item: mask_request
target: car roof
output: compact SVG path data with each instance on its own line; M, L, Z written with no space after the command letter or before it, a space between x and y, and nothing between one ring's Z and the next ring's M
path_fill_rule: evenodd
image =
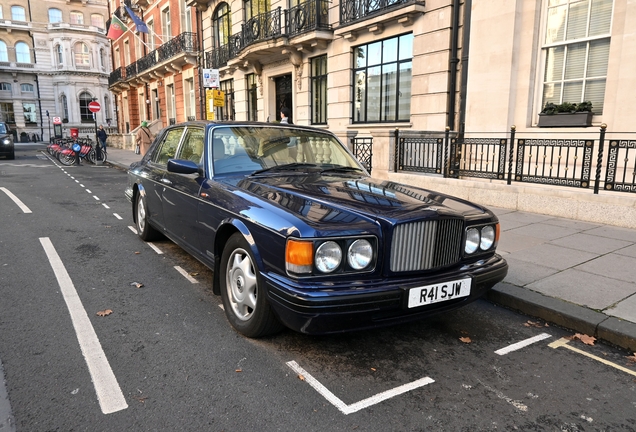
M266 127L295 128L330 134L333 135L331 131L325 129L302 125L292 124L285 124L269 122L245 121L237 121L225 120L221 121L207 120L193 120L195 121L190 121L168 126L169 127L200 126L213 128L219 126L241 126Z

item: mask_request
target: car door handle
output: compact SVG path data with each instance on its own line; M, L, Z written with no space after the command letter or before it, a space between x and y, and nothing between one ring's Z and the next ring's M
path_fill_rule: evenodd
M172 183L169 179L163 178L162 177L161 182L167 185L172 185Z

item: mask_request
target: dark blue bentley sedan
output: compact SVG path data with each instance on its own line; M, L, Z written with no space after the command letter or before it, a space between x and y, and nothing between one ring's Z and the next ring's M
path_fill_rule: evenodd
M253 338L277 332L285 326L303 333L322 334L382 326L418 319L460 307L478 298L507 275L507 262L495 253L500 229L496 216L485 208L451 196L388 181L373 180L332 132L307 127L253 122L191 122L164 128L141 161L130 166L126 195L132 203L133 216L140 238L146 241L165 235L214 271L214 292L221 295L227 319L238 332Z

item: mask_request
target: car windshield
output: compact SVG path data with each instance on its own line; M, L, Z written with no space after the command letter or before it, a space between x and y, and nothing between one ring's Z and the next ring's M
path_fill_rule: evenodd
M0 132L1 134L5 134L8 133L7 129L5 125L6 124L0 123Z
M311 130L282 127L253 126L231 127L215 127L212 139L212 156L215 175L233 173L260 175L267 175L271 173L294 172L302 174L315 171L336 173L365 172L356 160L338 140L329 134Z

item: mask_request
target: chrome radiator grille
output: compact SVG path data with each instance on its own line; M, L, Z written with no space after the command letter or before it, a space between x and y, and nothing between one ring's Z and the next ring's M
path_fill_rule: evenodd
M394 231L391 248L390 267L392 272L427 270L454 264L459 261L462 248L463 228L463 219L445 219L443 220L423 221L397 225Z

